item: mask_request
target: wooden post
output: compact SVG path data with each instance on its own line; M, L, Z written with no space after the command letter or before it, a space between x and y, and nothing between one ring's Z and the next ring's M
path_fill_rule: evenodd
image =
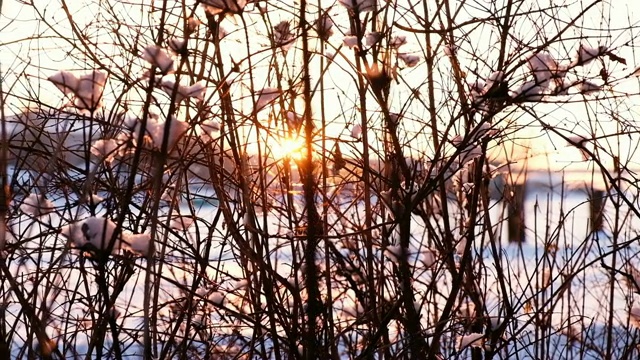
M588 193L589 199L589 203L590 213L589 211L590 228L591 232L596 232L602 230L603 226L604 200L604 191L600 190L591 189Z
M525 233L524 202L526 189L525 182L518 184L513 184L512 187L513 196L511 196L507 209L508 213L508 237L510 242L524 242L525 238Z

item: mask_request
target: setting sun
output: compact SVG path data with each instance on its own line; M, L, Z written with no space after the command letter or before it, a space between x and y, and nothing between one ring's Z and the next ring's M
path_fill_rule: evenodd
M271 155L276 159L280 159L289 158L296 160L300 160L304 158L305 144L304 139L300 137L285 137L278 140L274 140L274 142L269 145L271 151Z

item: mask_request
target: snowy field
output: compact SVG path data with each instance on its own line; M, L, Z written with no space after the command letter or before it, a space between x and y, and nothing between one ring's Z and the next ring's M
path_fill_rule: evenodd
M629 325L629 308L633 306L634 296L625 286L617 286L610 295L610 272L600 265L604 263L623 269L628 263L639 265L637 254L640 248L635 241L618 252L616 261L609 256L613 243L610 220L615 209L611 201L606 202L603 230L593 233L589 231L589 205L585 192L574 190L562 192L557 178L554 186L546 189L537 182L532 182L524 202L525 224L525 241L520 243L500 241L497 259L488 244L474 243L472 248L477 257L483 257L485 278L481 283L486 290L486 310L482 312L494 326L499 326L505 317L504 301L500 296L493 262L500 261L506 271L510 305L514 310L502 339L509 339L509 344L500 351L500 358L539 359L543 350L553 359L598 359L603 357L607 337L605 297L612 296L613 306L610 310L616 325L611 331L615 359L637 339L635 327ZM250 338L255 328L241 321L242 314L255 311L247 300L247 283L237 257L237 251L223 229L213 229L208 226L220 211L211 189L194 187L192 208L183 205L176 211L181 214L198 214L193 224L192 217L178 218L174 212L160 238L165 240L155 256L161 253L164 261L155 263L155 269L161 278L157 297L159 322L168 326L189 297L201 298L215 306L202 305L201 317L193 320L201 327L217 326L235 315L237 327L217 329L221 333L238 334ZM99 316L86 311L92 307L86 302L100 290L88 274L98 276L94 261L70 247L66 239L55 232L67 222L58 215L48 214L34 222L26 219L15 224L14 232L28 234L22 254L11 261L10 270L23 286L47 289L39 292L36 300L48 305L51 319L59 318L64 327L56 329L67 343L57 345L67 358L74 358L86 352L90 346L89 328ZM114 307L121 330L123 354L140 356L147 260L120 252L107 262L106 268L129 269L133 274L117 297ZM435 280L445 290L451 285L442 272L440 256L426 247L424 224L416 218L412 226L413 240L409 249L408 260L417 270L414 286L417 294L416 307L420 312L424 328L428 330L436 313L443 304L434 304L431 298L419 298ZM292 270L292 250L298 240L287 228L286 220L270 214L258 213L258 219L265 219L269 236L269 257L273 268L292 285L278 289L284 301L294 301L289 292L303 285L303 279ZM350 324L362 309L351 293L345 293L339 304L334 304L334 317L337 324ZM446 359L468 358L469 348L459 349L461 335L453 328L443 339ZM493 201L491 215L494 231L502 239L508 239L506 223L498 222L507 203ZM16 333L26 338L20 303L14 302L7 307L7 322L16 324ZM628 242L640 225L634 216L625 219L617 244ZM344 215L357 224L363 205L344 205ZM346 237L351 240L336 242L336 248L346 256L359 247L348 244L354 237ZM392 251L379 249L375 256L388 259L385 263L390 272L395 260ZM200 239L213 239L209 254L198 253ZM476 311L472 303L461 304L460 311L471 317ZM204 347L196 335L193 340L195 348ZM352 203L346 194L336 202ZM104 210L99 204L95 210L97 215L104 214ZM297 204L302 207L302 195L295 195ZM388 298L394 299L394 289L389 289ZM559 301L557 294L571 293ZM585 329L575 334L566 329ZM330 222L340 222L339 218L330 216ZM547 313L547 319L539 320L541 313ZM63 208L65 204L54 202L54 206ZM551 242L554 256L548 256ZM76 218L89 216L81 211ZM197 265L203 262L208 265L204 269ZM541 326L539 321L547 321L547 327ZM627 213L623 205L619 213ZM12 353L17 358L24 353Z

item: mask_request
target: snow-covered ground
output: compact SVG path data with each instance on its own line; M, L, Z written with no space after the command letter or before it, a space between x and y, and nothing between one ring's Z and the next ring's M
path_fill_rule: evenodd
M594 233L589 232L589 204L585 193L577 191L562 192L555 186L546 190L533 186L526 196L524 206L526 234L524 243L510 243L501 239L498 256L507 277L509 300L515 312L503 336L510 344L501 351L501 358L539 359L543 355L535 352L547 348L549 358L560 359L580 358L600 359L606 343L606 322L611 309L613 320L614 359L637 337L635 327L629 327L628 309L633 306L634 296L628 288L616 285L610 295L610 273L601 264L612 265L611 249L613 239L611 218L616 208L607 200L604 229ZM161 278L158 296L158 318L163 326L171 326L170 320L189 297L207 299L227 310L204 306L201 323L211 325L221 321L224 312L252 313L251 305L246 301L246 279L232 246L223 229L211 229L206 225L220 210L212 200L202 200L193 210L183 204L178 212L189 215L194 210L198 217L193 224L171 222L173 226L157 233L167 247L155 253L166 261L154 266ZM91 305L85 302L100 291L92 278L94 263L71 248L65 238L54 232L67 222L55 213L40 216L35 222L23 218L15 230L29 236L21 247L22 254L9 263L11 271L28 292L35 287L50 289L48 293L39 291L38 300L50 306L52 325L57 319L66 326L56 330L63 339L80 354L88 348L90 330L84 327L93 325L98 313L91 313ZM106 267L132 265L136 271L115 301L127 354L140 354L142 337L146 259L116 256ZM267 214L270 256L273 268L295 288L302 285L302 277L291 268L293 235L281 217ZM432 254L434 267L424 266L428 253L424 239L424 224L417 218L413 224L413 241L409 249L409 263L417 268L414 286L418 295L427 293L429 285L435 280L444 294L452 285L438 268L438 254ZM484 278L479 282L484 289L486 306L482 316L495 317L497 325L504 319L505 309L495 271L495 259L490 246L474 243L473 250L478 258L482 258ZM363 309L348 291L334 306L336 325L348 327ZM442 340L446 345L444 355L448 358L466 358L469 350L457 351L457 344L464 330L452 322L452 330ZM431 298L416 300L425 330L432 328L434 315L442 305L434 305ZM633 243L618 251L615 267L623 270L627 263L638 265L638 245ZM7 322L18 324L14 339L26 336L20 303L14 302L7 307ZM631 240L640 227L637 217L623 218L618 244ZM213 239L204 274L198 266L198 239ZM506 240L506 224L497 221L505 203L494 202L491 216L495 231ZM376 257L387 257L386 267L393 267L394 253L390 248L378 250ZM535 315L547 311L549 329L543 330L536 323ZM359 206L344 212L354 223L363 209ZM253 330L249 324L237 324L241 335L250 336ZM345 241L336 245L345 256L354 251ZM187 293L194 281L194 274L201 278L195 294ZM292 301L290 290L283 287L275 291ZM204 189L204 199L209 199L212 189ZM68 205L54 201L54 208L63 208ZM577 338L566 329L581 330ZM104 215L104 208L98 205L96 215ZM390 288L388 296L392 300L397 294ZM612 297L613 307L608 309L608 296ZM628 211L622 205L621 215ZM61 352L64 344L57 343ZM568 291L564 283L571 283Z

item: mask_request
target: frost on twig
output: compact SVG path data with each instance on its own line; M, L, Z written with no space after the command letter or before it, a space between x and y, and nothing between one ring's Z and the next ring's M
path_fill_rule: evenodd
M556 95L568 95L569 88L575 88L580 94L590 95L598 92L602 90L601 86L585 79L576 80L572 81L565 78L568 70L591 63L593 60L605 55L608 55L611 60L626 64L626 60L618 56L607 50L605 46L593 47L584 44L580 44L577 54L571 63L567 64L559 64L547 51L541 51L531 55L526 59L534 79L525 81L517 87L510 91L510 96L515 101L526 102L537 102L543 100L547 94ZM609 76L604 67L601 71L601 75L606 84ZM554 86L550 87L553 82Z

